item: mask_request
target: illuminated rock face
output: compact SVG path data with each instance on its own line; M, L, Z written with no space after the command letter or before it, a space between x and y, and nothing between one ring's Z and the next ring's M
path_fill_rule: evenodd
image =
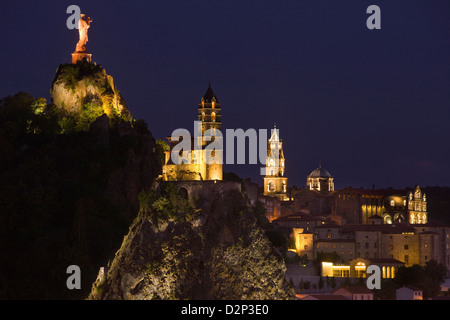
M102 107L104 111L110 118L115 115L121 116L125 120L131 120L131 116L127 108L125 101L114 84L112 76L108 75L105 69L99 65L93 64L86 61L81 61L76 64L61 64L58 69L54 79L50 90L52 101L57 107L71 113L81 111L84 105L89 104Z
M116 255L107 268L106 275L95 282L89 299L124 299L128 300L169 299L295 299L295 294L285 276L286 268L282 258L278 256L264 233L255 223L255 216L242 194L237 189L214 194L210 185L196 202L196 208L201 210L187 210L168 217L151 210L142 210L131 226L129 231Z

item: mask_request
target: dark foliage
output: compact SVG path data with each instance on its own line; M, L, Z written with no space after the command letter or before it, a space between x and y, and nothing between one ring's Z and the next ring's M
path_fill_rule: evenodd
M425 299L430 298L436 296L440 293L440 284L444 281L446 273L446 267L440 263L438 263L434 260L430 260L432 261L427 262L425 266L415 265L410 266L412 267L400 267L395 277L395 281L398 286L411 286L416 287L423 290L424 297Z
M0 226L0 299L77 299L86 297L97 274L99 267L105 265L119 246L131 222L120 207L111 203L105 195L105 187L111 173L125 165L128 149L133 148L136 154L140 152L136 138L117 134L116 128L111 127L107 146L98 145L96 137L87 131L77 131L61 134L61 116L54 106L46 104L44 99L36 99L24 92L0 100ZM81 290L67 290L67 267L74 264L81 268ZM143 123L139 122L141 132Z

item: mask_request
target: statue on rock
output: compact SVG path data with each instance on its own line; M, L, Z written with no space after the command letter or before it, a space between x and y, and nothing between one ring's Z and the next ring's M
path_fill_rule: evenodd
M90 24L93 20L88 16L87 18L85 14L81 14L78 24L79 36L79 40L76 46L76 50L72 55L72 63L75 64L79 61L86 60L91 63L91 54L87 50L86 44L88 41L88 31Z
M79 40L76 47L76 51L79 52L87 52L86 44L88 41L88 30L90 26L90 24L93 20L89 17L86 18L85 14L81 14L80 17L78 26L79 34Z
M51 86L50 92L52 103L66 114L70 114L75 113L83 115L82 120L76 124L75 130L89 130L90 121L94 120L106 113L109 119L116 121L122 120L128 122L133 120L132 116L126 106L126 102L115 85L112 76L107 74L105 69L102 66L91 61L91 55L88 51L86 45L88 41L88 30L93 20L84 14L80 14L80 18L78 22L79 34L79 40L76 46L76 50L72 54L72 63L68 63L60 64L57 70Z

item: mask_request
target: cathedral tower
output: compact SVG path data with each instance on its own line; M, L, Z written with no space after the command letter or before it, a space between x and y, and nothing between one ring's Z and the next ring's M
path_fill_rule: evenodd
M279 131L276 127L272 130L272 134L268 142L268 149L266 161L266 170L264 180L264 195L276 197L282 200L288 200L287 193L287 177L285 177L285 160L282 145L282 141L279 137Z

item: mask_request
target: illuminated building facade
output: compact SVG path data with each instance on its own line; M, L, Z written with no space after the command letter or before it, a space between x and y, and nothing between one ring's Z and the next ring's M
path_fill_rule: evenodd
M407 202L408 208L408 214L409 218L408 219L409 223L414 224L427 224L427 206L426 197L425 193L422 193L421 189L417 185L413 194L412 190L408 195L408 199L403 201Z
M414 191L385 189L385 190L345 188L336 192L332 195L333 199L329 206L333 206L336 213L344 218L349 223L369 223L370 218L373 216L381 217L384 224L404 223L419 224L423 224L427 223L427 210L426 195L422 193L420 187L416 186Z
M197 137L191 137L190 146L187 157L187 163L174 164L171 158L171 153L173 149L180 141L172 141L171 137L168 137L170 150L165 152L165 165L163 166L162 181L180 181L203 180L223 180L223 171L222 167L223 159L223 142L216 139L223 139L220 132L221 126L221 105L210 85L198 104L198 120L201 126L198 131L202 134ZM205 160L207 156L221 161L208 164ZM215 146L220 146L220 148L215 148L211 151L205 148L211 143L215 143Z
M385 189L361 189L349 187L338 190L334 189L334 179L330 173L320 166L308 175L306 182L306 187L296 191L293 195L293 211L307 210L312 214L325 216L334 221L343 221L340 223L373 223L370 218L373 217L381 217L382 224L410 223L413 224L424 224L428 222L427 211L427 200L425 195L417 185L413 191L405 189L403 190Z
M367 224L347 224L341 225L325 220L325 217L320 217L301 212L276 219L272 223L285 227L292 228L291 236L295 245L291 250L302 256L306 254L308 258L315 259L321 254L334 255L338 257L340 264L334 264L335 273L339 271L344 277L354 273L349 272L351 261L357 259L363 259L373 261L383 262L386 272L386 278L392 277L394 269L387 269L388 266L397 268L401 265L410 266L415 264L423 265L432 260L442 263L447 269L450 276L450 227L434 223L420 224L384 224L382 218L378 216L372 216Z
M397 275L398 268L404 266L403 262L393 259L368 259L356 258L344 264L338 264L330 262L322 262L321 269L321 275L331 277L349 277L366 278L366 270L369 265L377 265L380 269L382 278L395 278L396 273Z

